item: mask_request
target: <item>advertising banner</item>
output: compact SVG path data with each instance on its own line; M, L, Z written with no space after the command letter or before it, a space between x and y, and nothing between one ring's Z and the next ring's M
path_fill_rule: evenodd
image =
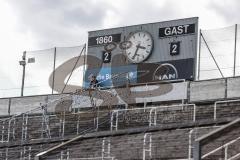
M133 84L137 83L137 65L128 65L130 66L111 67L104 67L99 70L100 69L95 69L87 70L85 74L85 77L84 88L88 88L90 85L91 78L92 76L96 76L96 78L98 81L99 87L103 88L107 88L115 86L123 86L127 84L125 83Z

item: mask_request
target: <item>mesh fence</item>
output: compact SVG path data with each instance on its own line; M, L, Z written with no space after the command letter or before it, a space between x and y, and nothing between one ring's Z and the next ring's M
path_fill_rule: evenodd
M27 60L26 69L24 95L33 95L48 94L57 93L55 88L57 88L58 92L63 90L67 80L69 76L69 78L68 84L72 84L74 85L81 86L82 84L83 67L74 68L75 63L81 52L84 46L78 46L74 47L61 47L44 50L27 52L26 55L26 62ZM57 73L59 76L59 73L66 76L60 77L56 77ZM74 70L70 78L70 73ZM69 61L74 58L74 61ZM70 64L67 67L66 64Z
M83 76L83 71L84 69L82 61L81 61L84 54L83 47L85 46L80 46L76 47L71 47L65 48L67 47L56 48L56 61L55 68L59 68L60 67L62 68L60 72L54 74L56 75L57 74L61 76L64 73L66 73L66 76L64 80L62 81L56 76L55 75L54 83L54 87L58 89L58 93L60 92L66 93L73 90L70 86L82 86ZM80 55L81 53L81 59L77 59ZM63 85L65 84L69 84L67 86ZM68 78L70 80L67 82ZM68 60L68 64L66 63Z
M1 64L0 71L0 97L13 97L20 96L21 90L21 83L22 73L22 69L19 65L19 63L17 57L7 56L9 55L4 55L4 58L1 57L0 60L0 66ZM8 57L7 60L6 62L6 57Z
M9 80L10 81L8 77L7 76L5 77L0 77L0 83L1 81L0 88L0 98L5 97L15 97L20 96L21 90L20 82L19 84L10 84L12 83L8 84ZM18 77L18 80L21 81L21 77Z
M48 80L49 74L50 76L53 71L54 67L54 48L52 49L37 51L27 52L26 57L27 61L26 68L25 82L24 95L44 94L48 94L52 93L52 89L49 87ZM32 59L32 62L29 60Z
M221 73L222 71L223 76L226 77L239 76L240 74L240 62L239 58L240 54L240 45L239 41L240 31L239 25L237 25L237 31L235 26L236 25L228 27L219 29L211 30L202 30L201 32L202 34L200 42L200 79L207 79L220 78L222 77ZM217 66L218 65L220 69L220 72ZM237 36L236 41L235 40L235 36ZM234 61L236 62L234 66ZM234 71L234 67L235 69L235 74ZM235 48L236 45L236 50Z
M25 78L24 83L24 96L35 95L49 94L56 93L61 93L63 90L63 93L69 92L72 88L68 86L74 86L74 88L82 86L83 76L83 71L84 67L82 61L77 63L78 64L76 68L74 67L81 53L81 59L84 56L85 52L84 48L85 44L80 46L68 47L60 47L52 48L44 50L30 51L26 52ZM8 69L2 70L0 69L1 74L0 77L0 93L0 97L17 97L21 95L21 85L22 81L23 67L19 65L19 58L15 60L8 65ZM68 84L65 86L66 82Z
M71 47L60 47L36 51L31 51L26 53L26 69L24 93L25 96L30 95L52 94L53 93L69 92L72 88L76 89L76 86L82 86L84 67L82 61L78 61L77 56L78 58L83 49L84 45ZM240 25L234 25L233 26L211 30L201 30L202 35L200 39L200 58L197 60L200 62L199 73L199 79L201 80L206 79L221 78L222 76L217 66L218 65L224 77L240 76ZM22 67L18 65L18 61L14 61L9 67L9 73L1 74L0 79L1 82L9 82L0 84L0 97L9 97L20 96L21 92ZM75 63L77 67L73 70ZM68 86L64 86L67 82ZM85 49L82 53L85 54ZM13 79L16 80L12 82Z

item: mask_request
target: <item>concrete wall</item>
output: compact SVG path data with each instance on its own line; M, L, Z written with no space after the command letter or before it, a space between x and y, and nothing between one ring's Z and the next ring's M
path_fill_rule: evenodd
M0 99L0 115L10 115L22 113L36 108L43 104L48 104L48 112L54 112L57 104L67 99L69 102L73 102L72 105L66 107L78 108L79 107L91 107L89 93L93 96L97 106L101 106L118 105L127 103L130 104L134 103L155 102L178 100L188 100L188 102L193 103L203 101L210 101L223 100L227 98L231 99L235 99L240 98L240 77L231 78L210 80L190 82L172 83L162 84L152 84L140 86L134 86L129 89L123 88L95 91L92 92L86 91L77 95L70 95L66 94L58 95L44 95L24 97L6 98ZM41 111L36 111L37 114Z
M187 92L188 82L181 82L179 83L174 83L156 84L152 84L137 86L133 86L129 88L115 88L107 90L94 91L88 92L90 91L87 91L78 95L74 95L73 97L69 97L69 99L72 98L73 102L73 108L84 107L89 107L91 106L90 102L90 98L89 95L91 94L95 99L97 106L121 105L126 103L131 104L137 103L152 102L168 101L188 99L187 98Z
M216 100L223 99L226 97L225 90L226 86L225 81L225 79L216 79L218 80L213 80L201 81L191 82L190 85L190 100L191 102L198 101L203 101Z
M41 109L36 109L40 107L42 106L40 105L47 104L48 104L48 112L54 112L55 110L56 105L59 101L56 100L62 100L60 99L69 95L64 94L62 95L46 95L34 96L22 97L6 98L0 99L0 115L14 115L23 113L29 111L32 113L41 113ZM30 111L32 110L34 110L34 111Z
M240 97L240 77L236 78L228 78L227 81L227 98L233 98Z
M8 115L9 109L9 99L0 99L0 115Z
M240 98L240 77L232 77L230 78L218 79L190 82L190 89L189 87L190 92L189 95L190 93L189 101L192 102L207 101L211 101L227 99L235 99Z
M46 100L47 96L38 96L34 97L16 98L11 99L11 103L10 112L11 116L13 114L19 114L27 111L32 110L41 106L40 103L46 103L47 99ZM39 110L35 111L32 113L38 113L41 111Z
M168 90L163 88L166 88L170 85L168 84L164 84L160 86L156 85L155 86L153 85L145 87L140 86L138 87L133 87L132 90L138 91L145 90L148 92L148 96L136 98L137 103L149 102L166 101L178 100L187 99L187 91L188 83L186 82L182 82L184 83L172 83L171 86L171 90L168 92L161 94L160 93L161 90ZM151 91L155 89L156 87L160 87L159 95L153 95Z

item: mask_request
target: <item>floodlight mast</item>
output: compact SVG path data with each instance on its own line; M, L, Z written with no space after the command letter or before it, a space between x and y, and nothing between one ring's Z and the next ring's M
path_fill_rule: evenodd
M26 51L23 52L22 60L20 61L19 62L20 65L23 66L22 79L21 92L21 96L23 96L24 92L24 88L25 74L26 60Z

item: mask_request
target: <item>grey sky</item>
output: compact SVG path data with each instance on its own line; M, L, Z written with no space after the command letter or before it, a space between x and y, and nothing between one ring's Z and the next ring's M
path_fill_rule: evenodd
M205 0L200 1L194 0L184 0L180 1L174 0L150 0L146 1L142 0L133 0L129 1L125 0L115 0L117 1L104 0L42 0L37 1L31 0L9 0L7 2L16 16L18 26L16 28L17 31L23 34L31 34L36 44L36 49L49 48L55 46L67 46L78 45L86 41L87 31L91 30L98 29L144 23L152 22L196 16L200 16L200 25L204 28L219 27L216 25L223 25L221 27L229 22L229 25L233 23L237 23L238 17L233 15L237 15L239 4L237 0L226 1L222 0L215 1ZM229 17L234 17L230 19Z
M200 24L200 28L205 29L219 28L239 23L240 17L238 14L240 7L240 1L236 0L149 0L6 0L0 1L0 17L1 21L0 40L1 43L0 48L0 74L1 72L0 81L7 81L11 79L10 86L16 87L20 86L19 78L21 77L21 68L18 63L24 50L36 50L50 48L56 46L60 47L81 45L87 41L87 31L99 29L146 23L153 22L198 16ZM0 85L0 89L4 87L4 85Z

